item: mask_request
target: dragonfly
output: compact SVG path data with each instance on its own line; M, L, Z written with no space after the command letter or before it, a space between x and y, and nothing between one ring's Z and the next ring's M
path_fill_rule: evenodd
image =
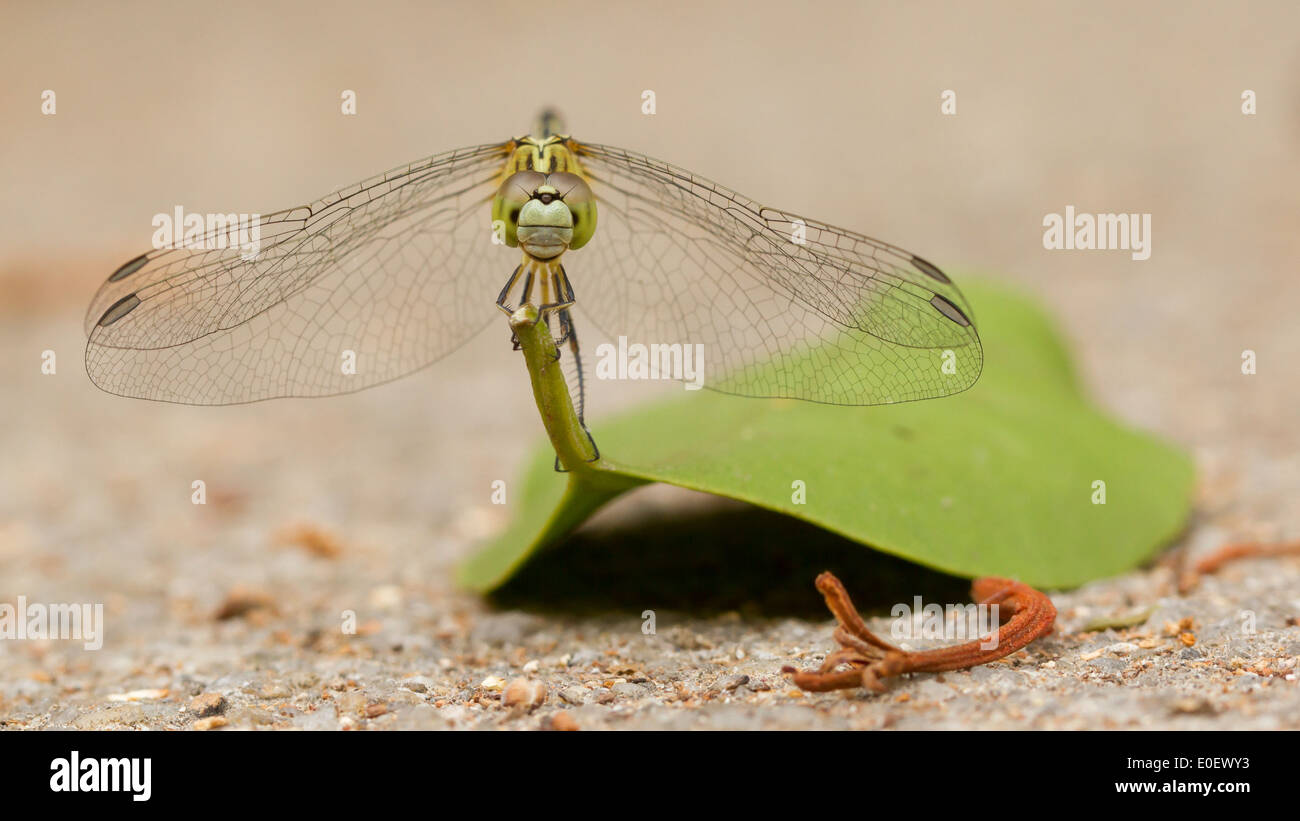
M310 204L257 217L258 253L192 238L140 254L114 271L94 296L86 316L86 369L94 384L112 394L176 403L216 405L349 393L406 376L449 355L523 301L537 305L576 379L569 381L583 427L586 388L575 314L607 337L702 344L710 357L706 388L735 395L866 406L942 397L968 389L979 377L984 359L970 304L940 267L894 245L758 203L692 172L625 149L577 140L549 110L525 136L434 155L342 189ZM339 367L343 351L355 355L355 369Z

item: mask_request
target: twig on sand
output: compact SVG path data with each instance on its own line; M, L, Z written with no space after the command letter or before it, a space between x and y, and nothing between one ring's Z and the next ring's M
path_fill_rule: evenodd
M793 684L806 691L823 691L861 687L877 692L886 690L882 679L912 672L942 672L972 667L1002 658L1021 649L1036 639L1051 632L1056 615L1055 607L1046 595L1022 583L998 577L985 577L975 580L972 586L972 597L978 604L999 606L999 615L1006 620L998 630L996 644L980 638L960 645L923 651L906 651L880 639L867 628L841 582L831 572L822 572L815 581L838 625L833 636L842 649L829 654L817 671L800 671L788 666L781 671L792 676Z
M1184 595L1194 589L1200 580L1201 576L1217 572L1222 566L1233 561L1249 558L1262 558L1300 555L1300 540L1277 544L1252 542L1228 544L1217 549L1201 558L1190 568L1185 569L1181 574L1179 580L1179 592Z

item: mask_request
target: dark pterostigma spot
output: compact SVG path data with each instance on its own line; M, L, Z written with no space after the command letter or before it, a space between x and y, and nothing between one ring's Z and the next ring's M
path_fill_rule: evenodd
M915 267L932 278L942 283L951 284L951 280L936 266L924 259L913 255L912 260Z
M108 278L108 282L117 282L129 276L137 271L145 265L147 261L147 254L141 254L141 255L127 262L118 269Z
M141 300L133 293L120 299L107 309L96 324L100 327L106 327L116 322L125 316L141 304Z
M962 326L970 326L971 323L969 319L956 305L946 298L941 295L935 294L930 301L933 306L948 318Z

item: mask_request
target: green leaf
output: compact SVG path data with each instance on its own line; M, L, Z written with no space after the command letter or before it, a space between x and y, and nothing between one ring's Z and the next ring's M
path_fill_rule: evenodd
M1067 587L1130 569L1179 532L1190 508L1195 473L1190 458L1174 446L1115 423L1085 401L1059 334L1034 303L999 286L976 281L963 286L975 310L985 349L985 369L974 389L945 399L875 407L840 407L789 400L748 399L700 391L605 420L592 429L604 459L563 475L554 471L555 450L544 446L529 465L511 528L460 568L459 583L485 593L501 586L534 552L552 546L603 504L633 486L658 481L732 498L800 518L873 548L960 576L1003 575L1044 587ZM804 482L805 504L792 502L794 481ZM1105 504L1095 504L1096 482L1104 482Z

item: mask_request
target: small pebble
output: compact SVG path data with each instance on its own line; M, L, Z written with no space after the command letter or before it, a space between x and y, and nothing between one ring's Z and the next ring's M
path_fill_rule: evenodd
M748 684L749 680L749 676L741 674L732 676L722 681L720 685L721 689L727 691L734 690L739 687Z
M575 731L579 730L578 722L567 712L562 711L552 716L550 723L551 730L562 731Z
M571 705L578 706L584 704L586 692L583 688L576 686L570 686L560 691L559 696L562 701Z
M610 689L613 695L621 698L634 699L645 697L649 691L644 687L640 685L625 682L621 682L613 685Z
M539 682L523 678L515 678L505 688L503 694L503 703L508 707L520 707L530 710L535 708L545 702L547 695L547 688Z
M492 692L499 692L503 690L506 684L506 680L498 676L493 675L487 677L481 682L480 687L485 690Z
M189 710L202 718L217 715L224 712L227 706L227 700L219 693L206 693L197 696L189 702Z
M199 719L192 724L192 729L199 731L206 731L226 726L228 722L224 716L217 715Z

